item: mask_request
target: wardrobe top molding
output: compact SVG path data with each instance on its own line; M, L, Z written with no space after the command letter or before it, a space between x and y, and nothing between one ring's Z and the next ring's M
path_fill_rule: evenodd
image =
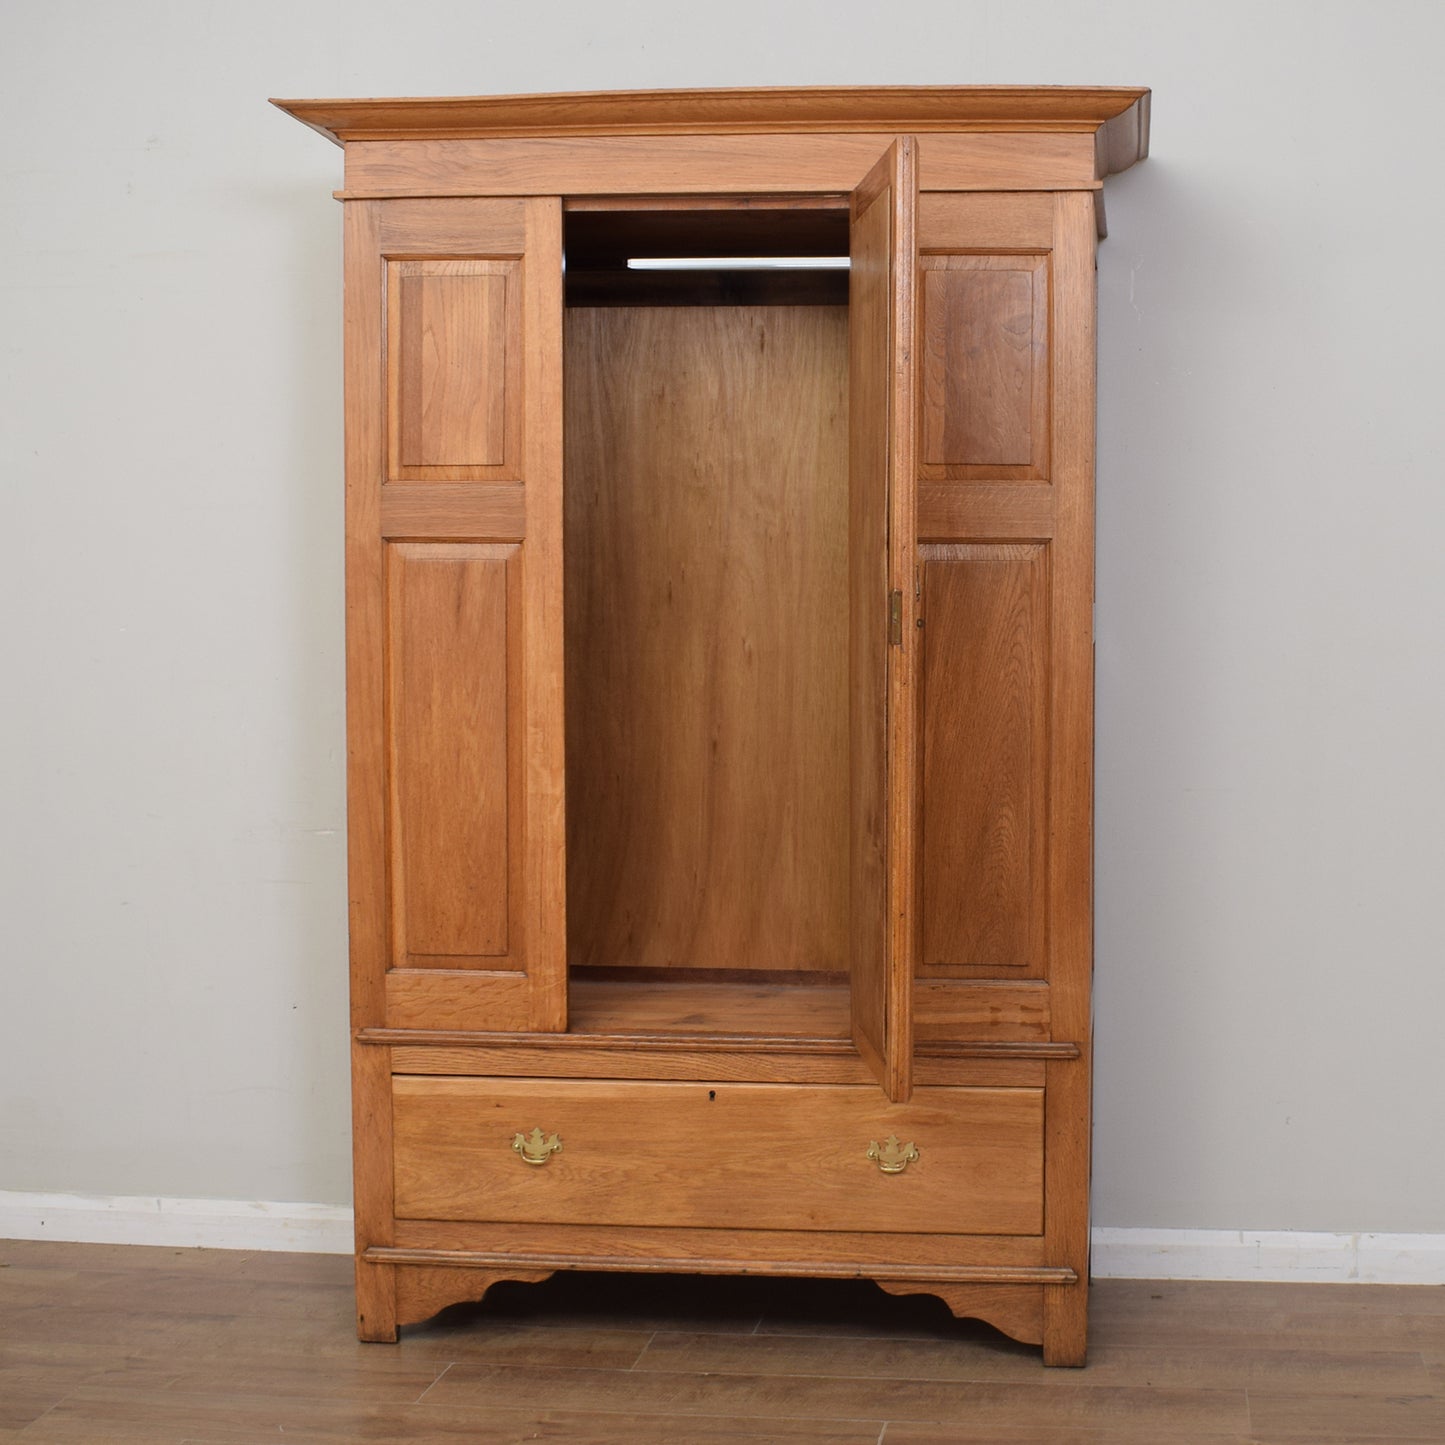
M856 87L754 88L595 92L479 97L318 100L276 100L272 103L336 143L414 140L463 140L624 136L891 133L1025 133L1093 135L1099 178L1125 170L1148 154L1150 90L1141 87L969 87Z

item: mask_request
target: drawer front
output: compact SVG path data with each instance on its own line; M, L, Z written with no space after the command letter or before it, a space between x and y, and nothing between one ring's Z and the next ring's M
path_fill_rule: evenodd
M891 1104L873 1086L816 1086L642 1082L557 1082L397 1075L394 1079L395 1215L405 1219L942 1233L1039 1234L1043 1224L1043 1089L937 1087L918 1089L908 1104ZM554 1133L562 1146L534 1165L513 1145L536 1128L543 1151ZM882 1160L868 1157L875 1143Z

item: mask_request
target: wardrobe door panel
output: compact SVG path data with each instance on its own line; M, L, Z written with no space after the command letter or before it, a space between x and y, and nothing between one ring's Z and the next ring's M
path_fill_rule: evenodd
M850 221L849 537L850 801L850 979L853 1040L892 1100L907 1100L911 1089L912 1045L911 1006L916 920L914 877L916 766L915 680L918 646L915 634L914 413L913 323L917 190L915 142L902 136L876 164L852 197Z
M561 243L559 199L351 202L347 279L355 332L374 329L375 341L348 347L349 722L354 971L357 1023L371 1027L557 1029L565 1026L561 507Z
M919 974L941 991L945 979L1021 982L1054 979L1055 861L1061 838L1052 808L1062 734L1056 724L1053 674L1059 660L1061 606L1078 606L1070 565L1077 546L1058 537L1061 512L1076 500L1073 420L1065 407L1077 362L1061 360L1061 285L1075 278L1058 268L1055 197L1045 195L975 194L931 197L920 218L920 439L917 468L924 653L921 687L920 926Z

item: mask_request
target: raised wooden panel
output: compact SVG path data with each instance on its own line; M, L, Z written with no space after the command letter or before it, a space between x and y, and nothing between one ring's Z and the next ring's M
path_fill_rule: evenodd
M891 1104L872 1086L797 1086L760 1084L509 1080L399 1076L394 1079L395 1183L398 1218L515 1222L1030 1235L1042 1231L1044 1093L1041 1089L920 1088L908 1104ZM515 1136L537 1129L559 1137L561 1148L540 1165L528 1165L514 1148ZM889 1176L867 1155L890 1138L916 1147L917 1160Z
M482 269L474 262L394 262L399 323L394 338L398 374L398 457L401 468L457 464L495 467L503 461L508 286L506 270Z
M389 475L392 480L515 480L520 478L521 376L521 307L520 262L509 260L423 260L391 261L387 266Z
M846 967L847 853L846 452L846 313L834 307L634 308L570 308L566 315L566 668L569 957L573 964L615 967L842 970Z
M922 310L922 382L920 476L925 480L1042 480L1048 477L1048 277L1046 256L927 254L920 257Z
M391 874L394 957L398 966L522 968L522 940L514 919L521 845L520 704L521 548L514 544L397 543L388 548L388 711L392 785Z
M1016 970L1039 977L1045 964L1049 661L1049 551L1044 544L948 544L922 546L924 637L922 855L922 974Z

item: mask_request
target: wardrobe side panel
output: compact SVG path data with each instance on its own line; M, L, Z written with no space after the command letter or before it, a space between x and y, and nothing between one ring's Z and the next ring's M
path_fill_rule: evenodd
M1094 207L1086 195L1055 196L1053 467L1058 504L1053 553L1052 644L1050 715L1049 973L1054 1036L1077 1044L1082 1057L1071 1063L1050 1063L1046 1095L1046 1255L1050 1264L1072 1268L1080 1276L1078 1285L1044 1289L1044 1357L1047 1364L1083 1364L1086 1349L1090 1179L1092 1027L1093 634L1096 303Z
M1044 1286L1044 1355L1051 1364L1083 1362L1087 1297L1091 1039L1092 669L1094 374L1094 208L1088 194L1039 195L926 197L920 215L920 266L935 282L922 293L925 455L918 466L920 558L926 640L923 712L922 891L924 1038L981 1039L983 997L1028 996L1051 1041L1077 1047L1078 1057L1049 1060L1045 1098L1045 1253L1048 1264L1073 1271L1077 1281ZM1022 1039L1026 1020L1020 1012L1008 1035Z
M379 458L385 443L378 380L382 341L379 202L347 202L344 212L346 306L344 316L346 687L348 879L352 1027L362 1028L383 1023L389 950L386 892L386 775L384 741L385 586L381 530ZM365 1261L364 1250L394 1242L389 1050L353 1043L352 1076L354 1225L357 1327L361 1339L384 1341L396 1338L395 1270Z

